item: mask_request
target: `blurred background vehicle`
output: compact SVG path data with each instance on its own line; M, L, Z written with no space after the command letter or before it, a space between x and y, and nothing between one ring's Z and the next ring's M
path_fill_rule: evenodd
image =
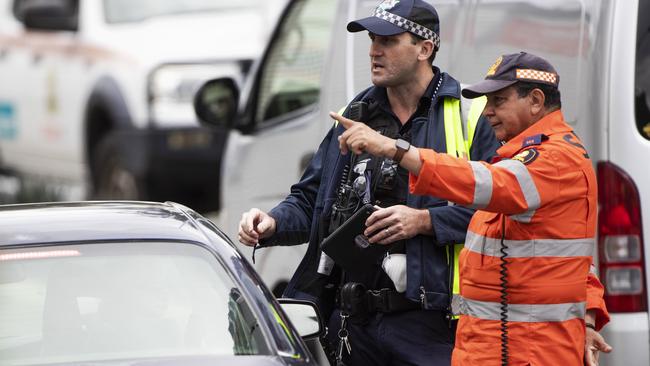
M602 332L614 349L613 354L601 356L601 365L650 365L650 333L647 283L650 278L650 249L646 245L650 232L650 174L647 161L650 152L650 0L597 1L593 0L432 0L441 18L441 47L434 63L465 84L480 80L499 55L524 50L544 57L556 67L561 77L560 87L565 118L575 129L597 169L599 189L598 247L594 255L601 279L606 287L606 301L613 320ZM368 37L346 33L346 22L372 12L379 1L343 0L291 0L281 18L263 56L253 67L237 101L237 115L225 119L210 111L208 94L239 95L234 82L228 79L213 80L196 96L197 111L209 124L231 128L223 158L221 193L222 209L215 220L231 237L236 237L241 214L252 207L269 210L289 193L289 187L297 181L333 122L328 116L328 111L337 111L369 84ZM279 295L298 265L306 246L294 246L260 250L256 252L256 268L266 283Z
M113 365L215 365L317 365L300 337L311 338L321 336L324 330L314 304L292 300L276 300L252 268L225 235L210 222L192 210L174 203L106 202L92 202L12 205L0 206L0 361L2 365L92 364Z
M111 0L0 0L0 173L4 174L0 187L0 202L59 200L98 198L173 200L187 204L200 211L218 210L219 204L219 182L220 158L226 136L222 131L203 128L197 123L191 103L194 92L202 82L212 77L227 76L239 84L253 61L262 51L269 32L286 0L168 0L146 1Z

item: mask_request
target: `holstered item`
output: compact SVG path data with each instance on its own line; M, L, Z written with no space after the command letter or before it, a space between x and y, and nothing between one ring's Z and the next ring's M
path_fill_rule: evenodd
M391 289L386 288L379 290L371 290L367 292L367 300L369 312L378 312L387 313L404 311L421 309L420 303L409 300L404 294Z
M354 282L348 282L343 285L340 292L340 310L350 315L350 322L357 324L366 324L370 315L377 312L388 313L422 309L420 303L409 300L405 295L394 290L386 288L379 290L367 290L363 284Z
M367 298L367 292L366 288L362 283L352 282L348 282L341 287L340 294L340 306L341 312L347 313L349 316L350 322L357 324L366 324L369 316Z

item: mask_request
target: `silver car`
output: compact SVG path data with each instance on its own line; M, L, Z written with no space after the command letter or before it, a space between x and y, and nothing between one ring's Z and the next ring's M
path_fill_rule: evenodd
M291 300L281 300L284 311L248 263L224 234L209 221L188 208L172 203L112 202L84 202L1 206L0 211L0 365L89 364L114 365L311 365L315 364L301 337L319 337L323 329L315 306Z

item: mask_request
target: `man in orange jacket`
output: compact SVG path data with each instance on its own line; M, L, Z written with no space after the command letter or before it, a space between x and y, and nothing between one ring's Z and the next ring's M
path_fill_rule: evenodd
M410 171L410 191L415 194L428 194L466 206L478 208L470 223L464 249L460 256L460 320L452 361L453 365L564 365L597 364L599 351L610 352L611 348L597 332L609 319L602 297L602 287L590 270L595 241L597 202L596 178L588 154L562 115L557 72L548 62L536 56L522 52L502 56L490 68L484 81L464 89L462 94L470 99L487 94L488 101L484 112L499 139L504 142L493 164L469 161L424 149L416 149L381 135L363 125L333 114L348 130L339 137L342 152L352 151L357 154L364 151L377 156L391 157Z

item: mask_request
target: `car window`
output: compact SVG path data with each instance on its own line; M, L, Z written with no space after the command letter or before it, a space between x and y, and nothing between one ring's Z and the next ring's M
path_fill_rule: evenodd
M23 17L22 13L25 6L33 5L34 1L26 0L14 0L12 8L13 14L16 18L22 21ZM65 2L66 8L78 13L79 5L79 0L63 0L58 2L60 3Z
M111 243L0 251L0 359L11 365L84 362L127 359L270 354L269 349L255 314L232 279L209 251L196 245L169 243Z
M336 1L332 0L300 0L295 2L285 19L272 46L261 72L260 86L256 105L255 120L259 128L271 124L272 120L304 108L312 106L317 103L320 91L320 77L326 51L330 41Z
M258 292L262 290L261 296L256 296L250 300L256 302L257 308L263 313L262 317L268 321L267 324L274 340L279 354L285 357L295 360L307 357L300 342L300 336L292 327L288 325L289 321L279 305L273 301L274 297L270 291L265 291L265 286L260 278L254 273L254 269L242 259L233 261L234 271L240 274L240 282L243 288L248 289L250 293ZM212 229L216 235L225 236L212 222L202 219L206 227ZM230 240L231 245L235 245Z
M636 72L635 79L635 106L636 122L639 133L645 138L650 140L650 0L640 0L639 5L637 32Z

